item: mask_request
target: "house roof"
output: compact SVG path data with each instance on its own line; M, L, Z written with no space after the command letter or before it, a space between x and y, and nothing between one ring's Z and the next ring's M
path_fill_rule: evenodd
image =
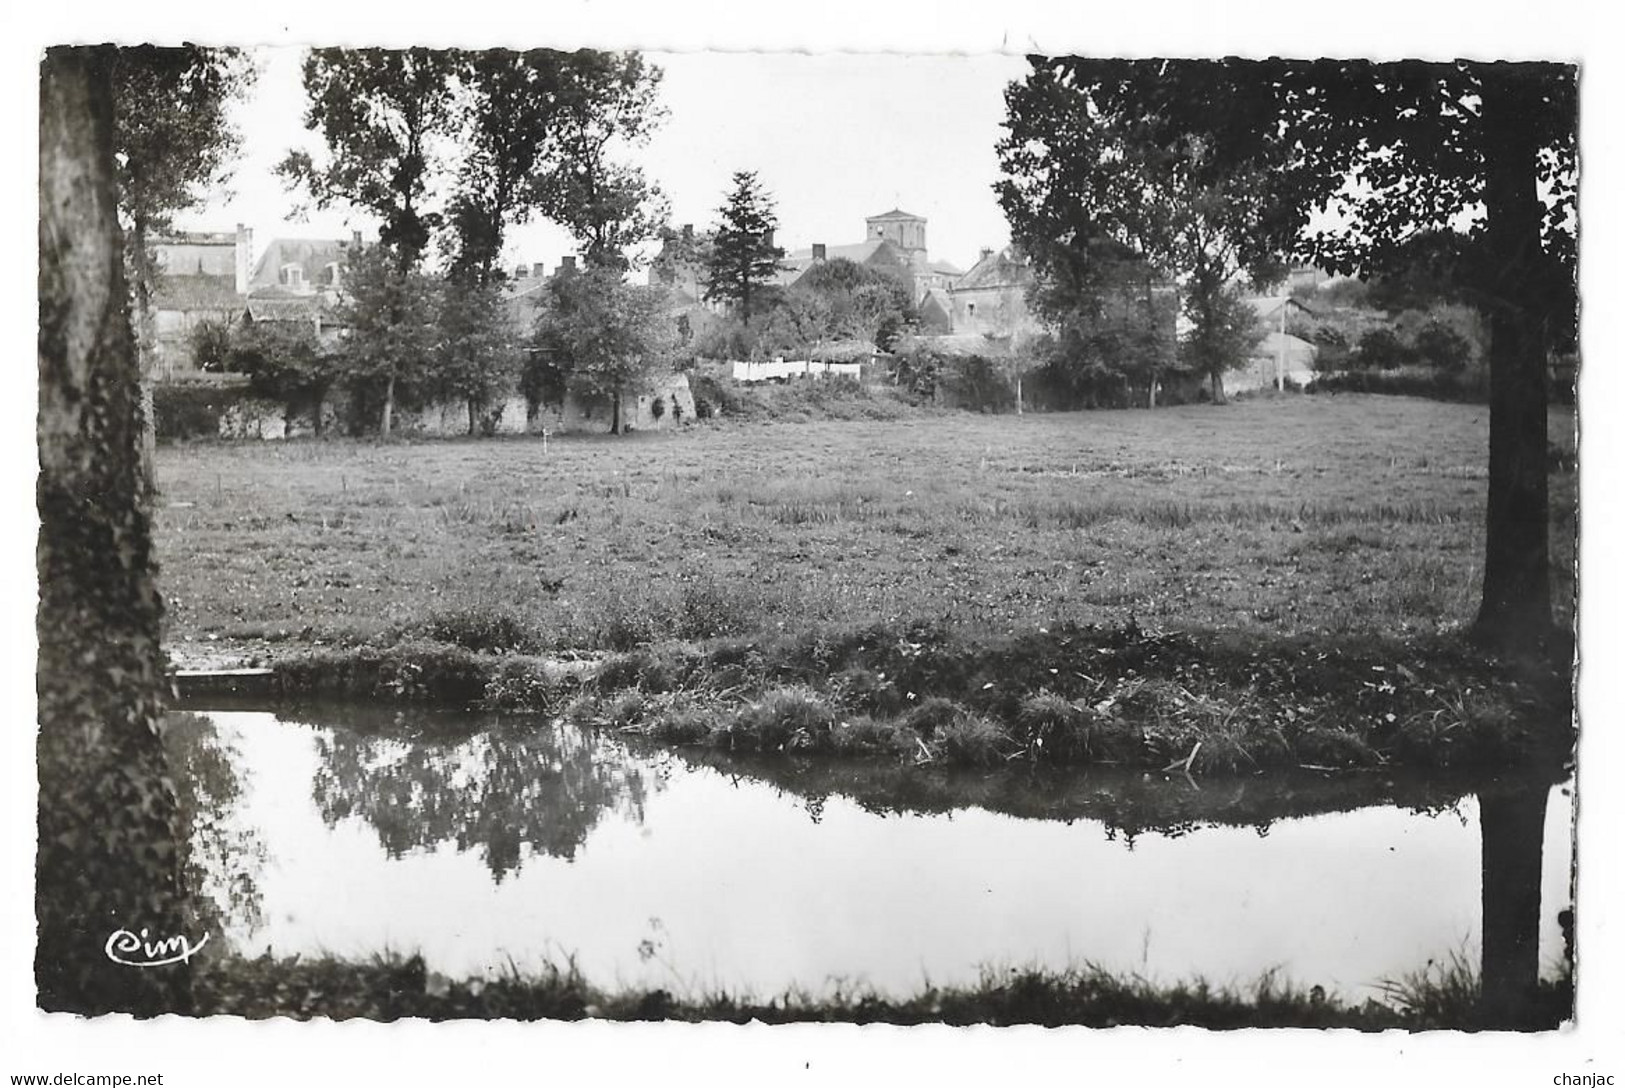
M907 262L892 243L885 239L871 239L860 243L845 245L830 245L825 247L825 260L846 259L860 265L866 265L876 261L877 256L884 263L906 266ZM773 282L781 286L792 286L814 263L813 250L809 247L798 250L781 260L782 269Z
M1290 310L1294 308L1306 314L1313 314L1312 310L1292 296L1263 296L1250 298L1246 300L1255 311L1260 320L1267 321L1276 318L1283 306Z
M247 299L246 309L251 321L311 321L320 317L324 324L343 324L337 318L337 308L323 296L310 294L298 295L276 290L266 290L252 295Z
M981 289L1025 285L1033 281L1032 270L1026 261L1016 256L1012 248L1008 248L990 253L978 260L954 285L955 290Z
M178 311L219 310L235 310L242 304L242 297L236 293L234 276L202 275L160 275L156 277L151 303L154 310Z
M963 275L964 271L951 263L943 260L929 261L927 267L932 271L952 277L958 277Z
M176 231L152 239L151 246L157 269L164 274L191 276L206 275L236 277L237 239L235 234L222 232Z
M324 239L276 239L269 242L256 265L249 286L252 294L262 287L276 287L280 282L280 270L288 264L298 265L303 271L305 283L313 285L320 283L329 264L342 262L354 243L348 240Z

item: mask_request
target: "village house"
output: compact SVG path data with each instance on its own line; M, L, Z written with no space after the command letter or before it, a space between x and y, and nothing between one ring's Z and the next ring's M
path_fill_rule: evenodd
M1036 333L1040 328L1028 305L1026 295L1035 278L1030 263L1012 246L999 250L984 248L972 268L954 281L946 292L952 331L957 334L972 333L1016 342Z
M1268 388L1284 388L1288 382L1303 386L1314 377L1313 368L1317 350L1313 344L1287 331L1296 316L1313 316L1313 311L1294 297L1281 295L1249 298L1248 303L1256 314L1259 326L1267 331L1252 350L1247 366L1226 377L1227 388L1237 392Z
M345 260L363 244L359 230L347 240L325 239L276 239L270 242L255 265L241 313L247 321L300 322L309 324L321 343L328 347L335 343L343 326L339 313Z
M176 231L160 236L151 243L156 269L150 303L153 338L153 375L160 378L196 370L191 342L196 330L207 322L228 326L240 317L251 277L250 268L252 231L240 223L234 232Z

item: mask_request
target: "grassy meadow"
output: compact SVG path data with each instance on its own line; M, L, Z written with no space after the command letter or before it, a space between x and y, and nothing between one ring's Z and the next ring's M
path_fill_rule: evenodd
M1480 586L1487 465L1487 409L1404 398L1346 395L1255 399L1226 406L1020 416L934 414L889 421L721 424L625 437L529 438L403 442L306 441L176 445L160 449L157 543L170 653L179 662L273 657L291 650L389 640L473 627L481 648L537 652L624 650L651 643L926 620L975 636L1012 634L1059 622L1253 634L1405 637L1453 631L1472 619ZM1552 538L1558 607L1571 609L1575 475L1554 472ZM1553 416L1553 444L1572 452L1572 423Z

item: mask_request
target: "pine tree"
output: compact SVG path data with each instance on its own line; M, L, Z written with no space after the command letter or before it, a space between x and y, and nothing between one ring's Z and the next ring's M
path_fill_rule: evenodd
M733 187L719 213L720 224L716 231L708 261L709 278L705 293L706 301L721 299L736 305L741 318L748 321L752 313L752 302L780 269L784 252L772 243L777 221L771 197L763 191L754 172L740 171L733 174Z

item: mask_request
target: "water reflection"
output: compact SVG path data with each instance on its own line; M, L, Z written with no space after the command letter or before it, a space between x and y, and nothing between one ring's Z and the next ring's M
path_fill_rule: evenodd
M244 783L237 769L242 765L241 753L228 737L223 737L210 716L175 711L165 717L165 736L182 825L188 829L184 877L197 892L193 899L203 927L218 928L225 922L251 928L263 923L262 900L256 877L267 861L267 853L251 827L238 818Z
M1491 1024L1516 1026L1538 1002L1543 855L1549 790L1538 786L1514 785L1487 789L1479 796L1482 869L1482 998L1484 1011Z
M601 738L534 720L447 721L419 717L389 720L389 736L337 728L315 736L320 763L313 786L313 799L327 826L358 816L375 831L380 844L392 859L443 843L453 843L459 852L475 851L497 882L521 866L526 847L549 856L571 860L604 815L613 810L641 823L649 785L643 770L629 761L625 750Z
M217 779L227 763L242 787L199 791L231 802L227 824L253 830L259 853L202 850L214 870L249 869L261 903L233 918L225 936L243 950L364 957L382 950L422 953L430 969L453 977L537 969L570 956L598 983L773 994L795 984L816 993L835 977L895 993L976 980L983 965L1101 966L1166 981L1202 975L1217 983L1250 981L1268 969L1355 999L1453 949L1483 950L1486 987L1524 996L1539 968L1554 969L1562 946L1555 916L1569 899L1570 799L1541 785L1488 787L1390 777L1264 777L1189 784L1136 774L968 773L877 764L678 755L542 722L376 717L313 726L233 712L192 737L216 754L195 765Z

